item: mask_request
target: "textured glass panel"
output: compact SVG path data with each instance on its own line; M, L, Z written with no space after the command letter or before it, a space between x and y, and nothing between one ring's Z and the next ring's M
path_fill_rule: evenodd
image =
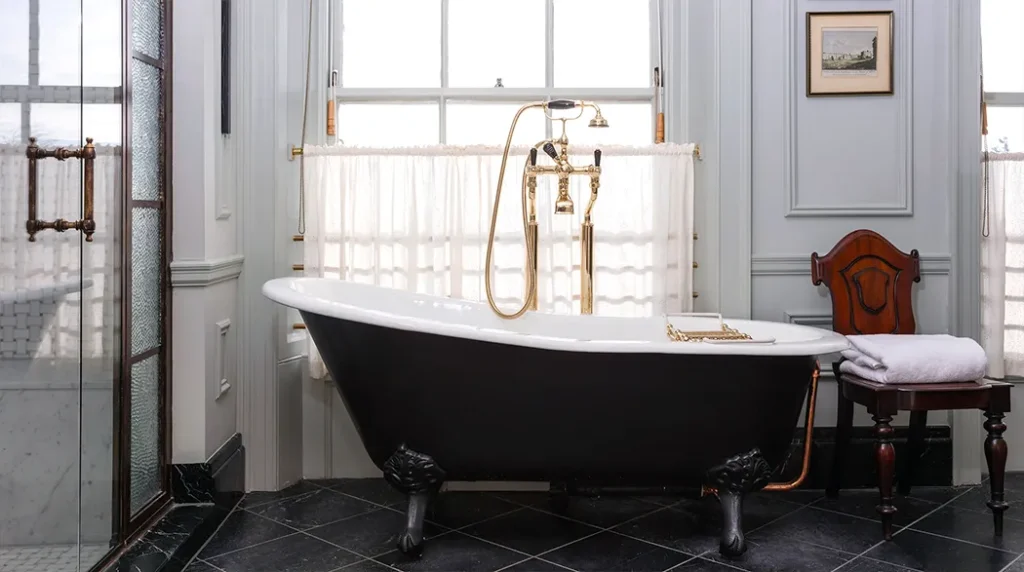
M158 59L162 58L162 45L164 33L163 8L163 0L133 0L132 40L133 48L146 55Z
M554 0L554 42L554 87L649 87L651 83L650 7L649 2L612 0Z
M162 117L163 111L161 85L161 70L138 60L132 59L132 147L131 151L132 173L132 197L136 200L157 200L161 195L163 179L163 144Z
M987 142L990 151L999 152L1024 152L1024 108L1018 107L988 107L988 133Z
M130 449L131 485L130 497L131 513L135 513L154 497L161 492L159 469L160 417L159 413L160 397L159 387L160 371L160 355L155 355L133 365L131 369L131 445Z
M121 86L122 58L121 48L122 34L122 9L121 0L82 0L82 68L83 85L90 86L117 87Z
M36 137L39 145L48 147L61 146L77 147L81 144L82 114L82 105L75 103L31 103L30 108L30 135Z
M439 106L435 103L381 104L371 103L345 103L338 106L337 121L339 138L349 145L422 145L437 144L439 139ZM395 129L382 128L382 126L401 126Z
M132 213L131 261L131 343L132 355L136 355L159 345L161 341L162 305L162 257L161 214L160 209L136 207Z
M611 103L597 102L609 124L608 128L589 128L588 123L594 112L588 107L580 120L566 122L566 129L570 144L587 144L606 145L610 144L641 145L652 143L654 138L653 115L653 105L649 103ZM558 137L561 131L561 122L556 120L553 124L553 136ZM556 117L565 116L565 112L553 114Z
M38 67L34 69L30 66L29 74L36 75L39 85L82 86L82 29L82 0L39 0L38 33ZM4 13L0 13L0 18L4 17ZM26 5L31 3L23 0Z
M514 2L483 2L479 0L449 0L448 17L448 73L449 87L493 88L500 77L504 87L543 87L545 83L545 0L518 0Z
M3 16L0 20L0 85L7 84L28 84L29 10L29 3L24 0L0 0L0 12Z
M16 143L21 141L21 105L16 103L0 103L0 144L7 144Z
M499 103L457 102L449 100L447 105L446 122L446 143L463 145L478 144L491 145L504 144L513 118L522 104L518 103ZM513 135L513 144L532 145L544 138L546 118L542 110L531 108L520 117Z
M345 87L440 87L441 63L441 0L345 0L341 3L343 26L341 36L342 46L341 85ZM294 2L295 10L304 10L308 3Z
M1024 50L1024 34L1020 33L1021 22L1024 21L1024 3L1019 0L981 0L981 33L984 74L984 86L986 91L998 92L1011 91L1024 91L1024 62L1021 55Z

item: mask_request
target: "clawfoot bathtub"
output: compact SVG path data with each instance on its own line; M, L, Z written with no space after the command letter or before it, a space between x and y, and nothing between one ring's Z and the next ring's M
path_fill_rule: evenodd
M832 332L798 325L748 320L726 320L727 325L752 336L754 342L681 342L668 339L665 317L631 318L530 313L517 320L500 320L486 305L328 279L284 278L267 281L262 292L274 301L299 310L372 459L389 483L408 495L407 524L397 543L406 554L418 555L422 549L424 519L429 502L446 480L581 482L628 485L701 485L716 488L724 513L721 552L736 556L745 550L741 519L743 495L764 487L785 460L818 356L847 348L846 338ZM687 317L673 317L675 327L685 330Z

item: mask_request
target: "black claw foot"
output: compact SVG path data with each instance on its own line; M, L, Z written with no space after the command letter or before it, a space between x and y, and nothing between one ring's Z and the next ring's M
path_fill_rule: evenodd
M407 495L408 499L406 528L398 537L398 548L403 554L418 558L423 554L424 522L430 501L444 483L445 473L429 456L410 450L403 444L385 463L383 470L385 480L394 487Z
M399 535L397 545L400 551L407 556L414 558L419 558L422 556L423 548L423 540L421 536L418 538L414 536L412 532L407 531Z
M723 513L723 525L720 543L720 553L727 557L737 557L743 554L747 548L742 527L742 504L744 495L762 488L768 484L772 471L757 448L747 453L733 457L707 472L707 480L717 491Z

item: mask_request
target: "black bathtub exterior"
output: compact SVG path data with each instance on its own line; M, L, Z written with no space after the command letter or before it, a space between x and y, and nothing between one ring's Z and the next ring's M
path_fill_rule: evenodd
M495 480L602 483L612 485L704 485L716 488L726 517L721 549L727 556L742 553L745 548L740 522L742 495L765 486L785 461L816 364L815 356L775 356L573 352L541 349L389 328L305 312L301 314L335 382L369 455L391 484L409 494L409 523L398 544L406 552L416 556L422 548L422 518L428 502L444 480Z

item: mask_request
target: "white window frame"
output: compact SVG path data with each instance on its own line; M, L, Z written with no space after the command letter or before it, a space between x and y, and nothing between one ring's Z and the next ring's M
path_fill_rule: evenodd
M648 0L650 35L650 68L647 72L652 79L650 86L631 88L560 88L554 87L554 0L545 0L545 87L525 88L508 87L462 88L449 87L448 72L448 27L449 0L441 0L441 22L440 87L424 88L347 88L342 85L335 87L335 103L438 103L439 143L446 144L447 105L454 101L460 103L515 103L556 99L581 99L597 101L601 104L646 103L651 105L651 143L654 142L654 123L657 112L654 106L655 90L653 83L653 69L659 65L659 37L664 44L664 25L659 35L659 24L665 17L658 18L658 0ZM335 71L340 85L343 69L342 42L335 31L343 29L343 13L341 6L345 0L334 0L328 4L330 8L328 38L328 69ZM545 138L552 138L552 120L546 119Z

